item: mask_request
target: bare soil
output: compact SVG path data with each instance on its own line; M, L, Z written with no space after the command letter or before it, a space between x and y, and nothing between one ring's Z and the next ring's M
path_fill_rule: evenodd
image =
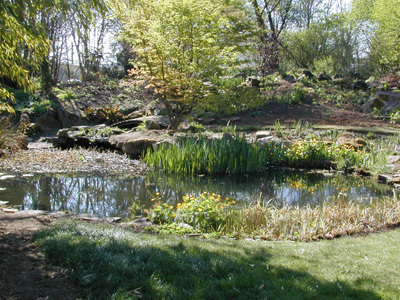
M9 300L40 300L54 300L67 300L80 299L78 286L70 281L63 273L62 269L51 265L45 260L44 256L36 247L32 240L33 234L49 225L54 220L53 218L37 212L30 211L7 213L0 210L0 299Z

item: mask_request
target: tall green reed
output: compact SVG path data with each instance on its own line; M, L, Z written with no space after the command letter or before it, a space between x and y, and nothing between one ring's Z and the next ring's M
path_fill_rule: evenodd
M164 170L166 172L172 172L190 174L234 174L264 171L266 163L266 157L262 148L255 144L251 144L247 142L244 136L230 139L219 139L213 140L200 136L198 137L189 137L178 140L176 144L170 145L164 144L153 150L148 150L144 157L144 161L152 167Z

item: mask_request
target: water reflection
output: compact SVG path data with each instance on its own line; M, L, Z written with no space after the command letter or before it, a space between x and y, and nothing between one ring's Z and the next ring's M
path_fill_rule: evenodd
M362 179L354 176L338 175L330 176L289 171L272 171L262 175L224 176L187 176L158 173L149 173L145 176L96 177L80 176L73 177L36 175L29 177L18 176L0 181L0 188L7 188L0 192L0 200L9 202L13 205L20 205L22 209L67 210L76 213L92 213L100 217L117 216L128 217L128 208L134 203L148 209L151 205L150 200L156 192L161 192L164 201L172 204L180 202L184 194L198 194L204 191L215 192L224 197L229 197L236 200L239 205L249 204L256 201L269 202L277 206L281 206L285 204L303 206L308 204L315 205L324 201L333 201L339 197L355 201L367 198L378 199L383 196L391 194L391 188L385 185L378 184L375 180Z

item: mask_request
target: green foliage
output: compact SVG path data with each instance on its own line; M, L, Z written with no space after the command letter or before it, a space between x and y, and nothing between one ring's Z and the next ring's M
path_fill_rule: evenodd
M292 92L281 95L283 96L278 97L278 101L281 105L286 106L298 105L302 103L306 100L307 92L305 89L296 86Z
M245 137L238 137L231 139L210 140L201 136L200 137L184 138L180 140L175 144L171 145L162 144L156 150L148 150L143 159L149 166L161 169L167 172L171 172L191 174L204 174L208 173L215 174L235 174L249 172L258 172L263 170L265 166L265 157L263 153L257 145L247 143Z
M226 217L226 211L228 207L235 203L235 201L229 201L229 198L224 199L219 195L212 193L204 192L197 197L190 195L183 196L182 202L178 203L175 207L166 203L156 203L150 212L150 217L155 223L164 225L174 223L176 224L183 223L191 226L193 228L176 228L176 226L163 226L160 228L156 228L157 233L173 233L182 229L184 233L203 232L210 232L217 231L224 222ZM159 200L160 194L156 194L156 199L151 199L155 201Z
M118 122L124 119L124 115L120 112L119 106L114 106L112 107L104 107L97 109L91 108L91 107L85 110L84 112L89 121L96 122L104 122L108 124L113 124Z
M291 56L285 56L288 65L297 68L313 68L324 73L331 74L343 73L347 74L353 67L355 60L354 52L358 49L358 40L360 32L360 26L346 13L334 14L313 23L308 27L301 30L286 32L283 40L285 52L291 53Z
M54 103L51 101L46 99L38 102L33 102L31 105L30 109L33 115L34 115L38 116L43 115L49 111L53 106L54 108Z
M206 93L198 107L200 109L218 116L228 116L253 109L262 106L265 102L264 98L257 89L240 84L239 85L231 84L239 81L235 80L229 79L227 80L219 80L220 84L213 88L212 87L208 93Z
M390 117L390 121L391 123L400 124L400 109L399 109L395 110L395 111L391 113Z
M201 124L197 122L191 122L189 125L189 131L193 133L200 133L205 131L205 127Z
M47 52L49 48L49 44L41 29L41 25L36 22L37 13L47 4L46 1L37 0L28 2L22 1L2 1L0 4L0 60L2 63L0 65L0 100L14 99L12 92L8 91L3 81L4 79L12 81L25 88L30 87L32 83L29 70L34 70L38 68L40 62Z
M201 77L215 74L230 66L238 64L237 57L244 43L237 42L237 35L243 38L243 35L250 34L248 19L245 13L243 2L231 0L227 1L215 0L211 1L179 0L146 1L141 0L136 2L109 1L109 5L113 10L115 15L123 24L122 35L125 41L132 45L140 60L134 62L137 67L132 74L140 78L145 78L159 95L168 112L173 130L177 128L185 112L198 102L203 92L206 88Z
M356 167L362 167L369 154L362 151L354 151L354 149L350 147L345 147L332 143L318 141L315 139L311 141L299 141L288 146L284 144L266 144L264 147L267 159L267 164L273 166L282 166L296 168L329 168L334 167L340 170L350 170Z
M62 90L57 89L56 94L59 100L64 101L69 101L77 98L79 96L70 88L66 88L68 89Z

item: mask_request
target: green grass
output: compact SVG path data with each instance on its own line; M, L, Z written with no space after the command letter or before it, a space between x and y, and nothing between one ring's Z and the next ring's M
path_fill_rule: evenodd
M158 236L135 233L122 229L69 221L65 221L36 236L37 243L51 261L67 269L70 276L82 286L84 299L266 299L364 299L400 299L400 250L398 246L400 239L400 229L367 236L349 237L310 243L290 242L261 242L222 240L202 240L172 236Z

